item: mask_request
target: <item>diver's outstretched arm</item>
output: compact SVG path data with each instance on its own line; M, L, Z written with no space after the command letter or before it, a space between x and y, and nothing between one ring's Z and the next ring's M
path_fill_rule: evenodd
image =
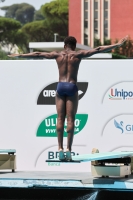
M123 38L117 43L112 45L100 46L88 51L84 50L82 50L78 52L77 53L77 57L84 58L85 57L89 57L95 54L100 53L111 51L112 49L122 46L123 43L127 40L128 36L127 36Z
M21 54L14 54L8 55L8 57L21 58L33 58L31 59L36 58L40 58L53 59L57 58L58 54L58 52L49 52L51 53L45 52L31 52L33 53Z

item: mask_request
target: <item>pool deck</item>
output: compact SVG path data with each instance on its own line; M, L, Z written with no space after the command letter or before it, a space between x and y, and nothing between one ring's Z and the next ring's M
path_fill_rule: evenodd
M0 187L21 188L33 188L31 187L50 188L69 188L94 189L112 189L117 190L121 189L128 190L132 190L133 188L133 175L129 175L129 177L128 178L122 177L112 177L106 178L98 177L96 178L92 177L91 173L89 172L61 172L41 171L17 171L13 172L7 171L0 171Z

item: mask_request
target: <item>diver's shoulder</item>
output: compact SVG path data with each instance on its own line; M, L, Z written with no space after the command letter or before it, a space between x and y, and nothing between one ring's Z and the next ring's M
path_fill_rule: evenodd
M71 54L75 54L77 52L75 51L69 51L63 50L59 52L62 54L69 54L67 55Z

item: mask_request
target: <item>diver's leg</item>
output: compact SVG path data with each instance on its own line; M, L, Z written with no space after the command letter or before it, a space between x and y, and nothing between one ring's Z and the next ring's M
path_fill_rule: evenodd
M74 133L74 127L75 115L77 111L78 105L78 92L76 92L74 96L67 96L66 101L66 108L67 124L67 135L68 133L67 142L67 151L70 151L71 153L73 139Z
M64 128L64 124L66 113L66 97L64 96L60 96L57 92L56 95L56 107L58 116L57 121L57 126L56 126L58 138L58 147L59 151L62 150L63 150L63 138Z

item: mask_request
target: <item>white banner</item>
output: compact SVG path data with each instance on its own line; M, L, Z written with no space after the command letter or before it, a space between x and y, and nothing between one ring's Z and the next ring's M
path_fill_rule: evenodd
M34 60L26 61L19 60L17 61L0 61L0 136L1 140L0 145L0 149L16 149L17 161L17 170L44 170L59 171L63 170L72 171L87 171L91 168L89 163L75 164L51 163L46 163L45 160L59 157L58 156L58 150L56 128L57 117L55 103L55 93L58 80L58 71L56 62L53 60L32 61ZM72 151L72 155L91 153L93 147L98 148L100 152L111 151L133 150L133 114L132 110L133 104L133 80L132 76L133 72L133 60L83 60L80 66L78 76L79 100L79 104L75 122L74 139ZM67 136L66 128L67 124L65 120L64 133L64 149L66 148Z

